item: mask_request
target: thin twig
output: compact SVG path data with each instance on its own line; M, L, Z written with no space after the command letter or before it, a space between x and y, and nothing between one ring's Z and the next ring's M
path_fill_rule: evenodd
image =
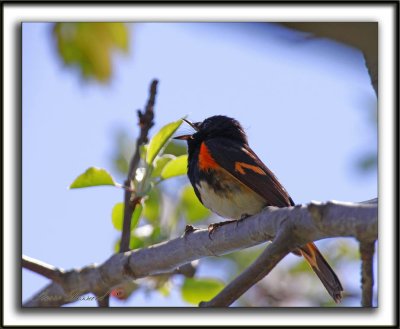
M373 275L373 257L375 250L375 241L369 242L371 241L360 241L360 251L362 264L361 267L361 278L362 298L361 303L362 307L372 307L373 293L373 286L374 282Z
M65 272L64 271L53 266L32 258L24 255L22 257L22 267L28 269L45 277L57 283L61 283L62 281L62 276L63 276Z
M149 97L144 112L138 110L137 112L139 120L140 134L136 142L136 146L134 154L131 159L128 172L127 178L124 185L131 188L131 183L134 178L140 159L140 147L148 142L148 132L154 124L154 112L155 96L156 98L158 80L154 79L151 84L149 92ZM119 252L124 252L129 250L130 235L131 227L131 218L136 206L140 200L137 199L135 195L128 190L125 190L124 197L124 214L122 234Z

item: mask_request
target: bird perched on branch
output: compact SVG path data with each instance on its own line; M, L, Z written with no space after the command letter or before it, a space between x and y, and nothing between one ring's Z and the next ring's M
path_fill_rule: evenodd
M219 115L210 117L201 122L193 123L184 119L195 131L194 133L175 137L175 139L186 140L188 145L188 177L199 200L208 208L219 215L231 220L224 222L209 225L210 235L216 228L229 222L241 220L247 217L258 213L266 206L286 207L295 205L292 199L273 173L258 157L250 147L245 133L239 122L229 117ZM343 289L338 277L319 251L314 243L310 242L292 252L304 257L323 284L336 303L340 302Z

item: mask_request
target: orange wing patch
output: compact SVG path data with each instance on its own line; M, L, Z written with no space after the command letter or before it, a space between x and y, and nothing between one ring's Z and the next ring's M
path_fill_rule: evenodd
M200 147L199 158L199 166L200 170L217 169L219 166L214 159L211 154L204 142L203 142Z
M235 171L239 172L241 174L245 175L246 173L244 169L244 168L247 169L252 170L252 171L261 175L266 175L266 174L263 169L257 166L249 164L242 162L236 162L235 165Z

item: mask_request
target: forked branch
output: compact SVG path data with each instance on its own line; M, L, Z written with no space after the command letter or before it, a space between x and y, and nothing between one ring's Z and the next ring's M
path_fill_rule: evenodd
M213 239L210 240L206 229L197 230L187 235L146 248L131 251L114 255L101 265L91 265L82 269L69 271L63 275L61 284L54 282L50 284L23 305L33 307L60 306L70 302L70 295L79 296L89 293L99 296L106 291L110 291L113 287L126 281L163 273L168 273L183 265L204 257L217 256L253 246L271 240L275 240L264 252L270 263L264 263L266 273L259 274L264 277L292 248L303 245L307 242L332 237L353 237L361 241L372 241L377 239L378 215L377 199L364 203L345 203L341 202L311 203L307 205L283 208L269 207L258 214L245 219L237 228L235 223L222 226L213 233ZM223 303L230 305L237 295L241 295L252 282L248 282L238 293L233 294ZM255 282L262 278L257 276Z

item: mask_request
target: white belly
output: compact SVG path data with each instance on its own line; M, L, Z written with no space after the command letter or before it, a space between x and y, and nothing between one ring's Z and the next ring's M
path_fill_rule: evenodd
M221 197L221 194L215 192L205 181L201 181L197 187L202 197L202 203L208 208L222 217L232 219L240 219L245 216L249 215L253 215L261 211L265 207L266 203L263 198L245 186L239 183L237 184L231 184L223 182L227 190L224 191L224 195L229 197Z

